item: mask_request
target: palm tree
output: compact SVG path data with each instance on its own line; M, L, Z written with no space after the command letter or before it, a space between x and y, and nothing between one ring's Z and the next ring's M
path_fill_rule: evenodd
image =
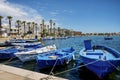
M42 24L40 24L41 31L39 32L42 34L43 28L42 29ZM42 36L42 35L41 35L41 36Z
M22 21L18 20L15 22L17 23L18 31L18 36L19 34L19 29L21 26L21 22Z
M32 22L32 25L33 29L32 27L33 30L32 31L34 35L34 30L35 22Z
M35 23L35 24L36 36L37 34L37 23Z
M46 37L47 32L46 29L43 29L42 36L45 37Z
M49 22L50 24L50 33L52 33L52 22L51 18Z
M49 25L47 25L47 28L48 32L47 30L49 36L50 33L49 28Z
M26 21L23 21L22 23L24 27L24 36L26 32L26 26L25 28L26 24Z
M42 32L43 30L45 25L44 24L44 18L42 21Z
M11 33L11 21L13 17L11 16L7 16L7 18L9 21L9 36Z
M30 28L30 26L31 22L29 22L27 23L28 27L28 32L26 33L30 34L31 33Z
M58 27L58 36L62 35L61 34L61 29L62 28Z
M3 16L0 16L0 36L2 36L2 29L1 31L2 27L2 20Z
M66 30L62 29L61 31L62 33L63 38L65 36L65 32L64 31Z
M44 26L44 22L45 22L43 18L42 23L43 27Z
M46 37L46 33L47 33L46 29L46 25L44 25L42 33L43 38L44 37Z
M53 23L54 29L54 38L56 35L56 30L55 25L57 24Z

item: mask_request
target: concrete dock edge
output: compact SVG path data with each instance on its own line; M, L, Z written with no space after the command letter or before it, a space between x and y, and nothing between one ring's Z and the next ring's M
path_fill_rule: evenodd
M0 64L0 80L14 80L12 79L17 80L68 80L66 79L53 76L50 76L50 78L46 79L48 76L48 75L40 73L27 70L23 69L10 66L6 65Z

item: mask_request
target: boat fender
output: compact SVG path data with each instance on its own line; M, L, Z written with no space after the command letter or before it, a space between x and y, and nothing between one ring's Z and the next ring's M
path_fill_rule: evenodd
M74 61L75 59L75 55L73 53L72 57Z
M65 58L65 64L69 64L69 62L68 58Z

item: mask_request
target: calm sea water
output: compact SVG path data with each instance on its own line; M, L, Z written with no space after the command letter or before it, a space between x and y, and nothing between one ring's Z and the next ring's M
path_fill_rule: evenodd
M104 40L104 36L80 36L82 37L78 37L65 39L52 40L48 41L43 41L44 45L55 44L56 44L57 48L60 49L60 48L73 47L76 51L76 55L75 53L76 59L76 60L69 63L68 65L60 67L55 68L55 70L53 72L54 74L59 73L66 70L74 68L81 65L81 61L78 52L79 54L79 52L82 48L84 44L83 45L83 40L86 39L90 39L92 40L92 44L96 44L108 46L113 48L119 51L120 53L120 36L112 36L113 38L113 40ZM69 79L70 80L99 80L92 72L88 70L84 67L78 69L77 68L71 71L70 71L57 75L56 76ZM14 66L16 67L23 68L25 69L34 71L42 73L49 74L50 70L51 69L43 70L38 70L37 66L35 61L34 61L23 63L17 59L14 59L16 60L12 60L11 63L10 61L8 65ZM117 71L115 71L106 77L104 80L120 80L120 72L116 70Z

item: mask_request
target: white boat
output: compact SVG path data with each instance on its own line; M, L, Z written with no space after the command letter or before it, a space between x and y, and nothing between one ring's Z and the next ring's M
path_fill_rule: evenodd
M16 57L17 57L23 62L34 60L35 60L35 59L37 55L42 53L47 52L54 50L56 50L56 46L54 45L49 45L51 46L46 46L41 48L33 49L28 51L24 51L15 53Z
M17 46L29 46L40 45L42 43L40 42L37 42L33 43L11 43L12 45Z

